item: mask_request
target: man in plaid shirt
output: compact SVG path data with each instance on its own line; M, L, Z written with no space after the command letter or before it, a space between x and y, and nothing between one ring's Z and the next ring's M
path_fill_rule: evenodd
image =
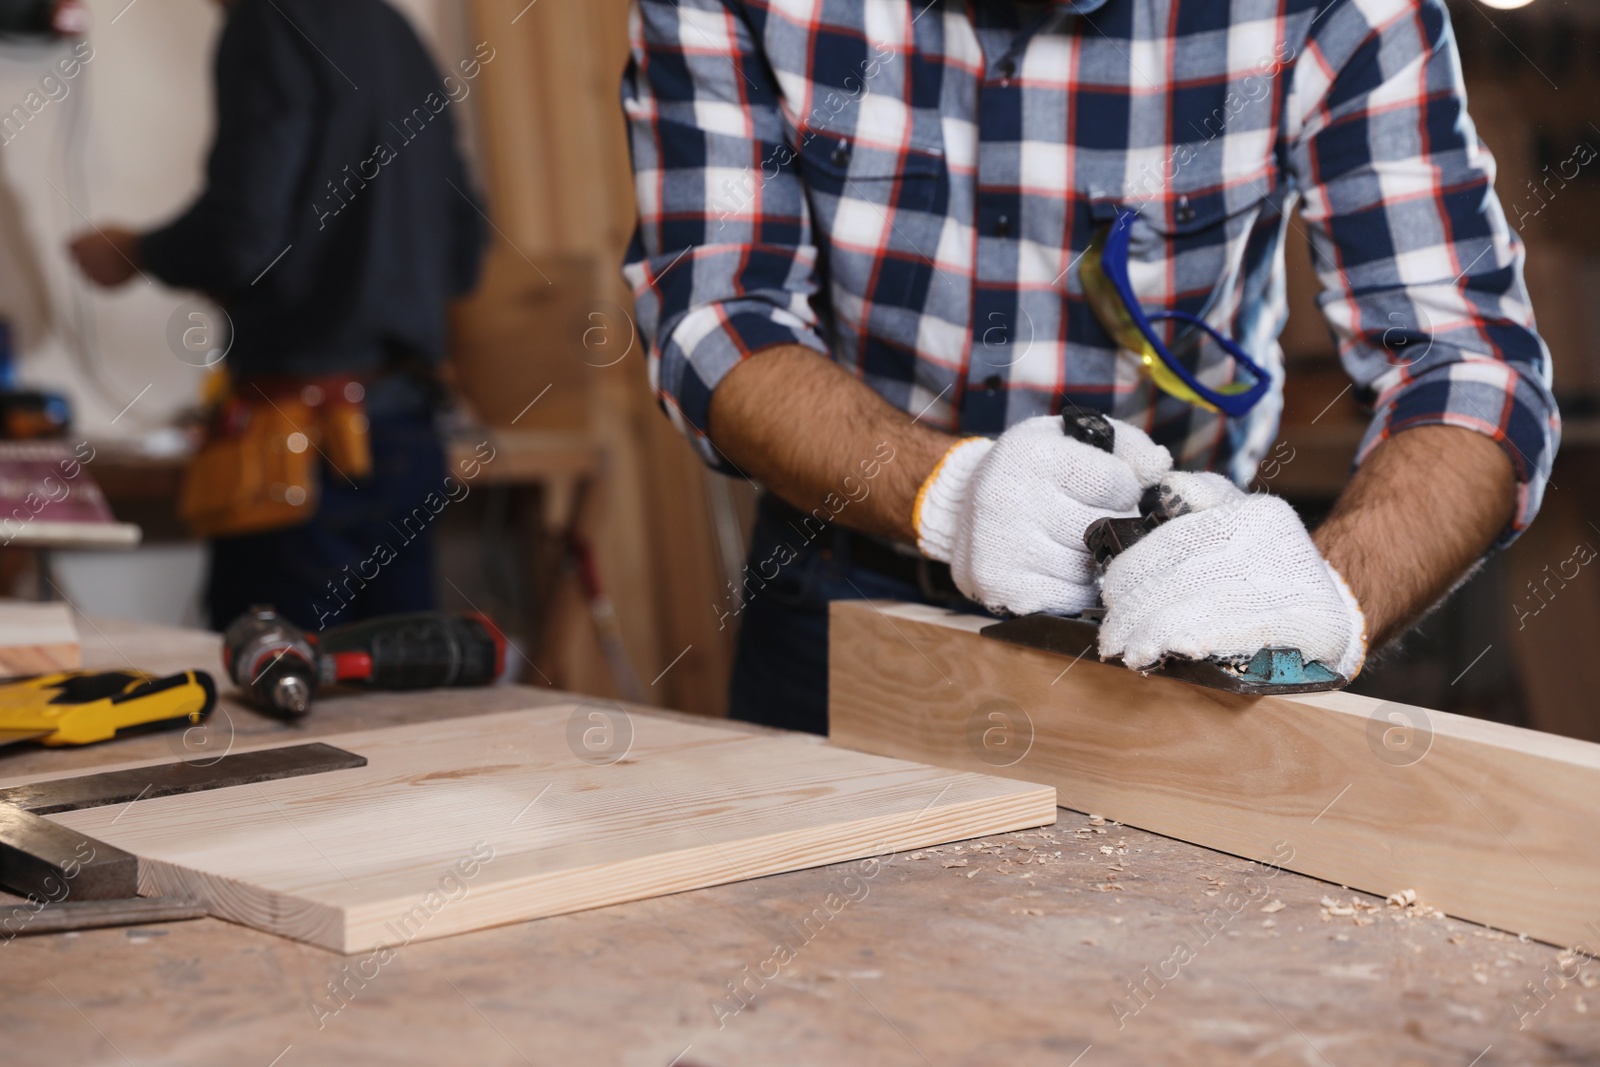
M1442 597L1492 546L1510 541L1535 515L1560 435L1548 364L1522 281L1522 252L1493 193L1493 163L1469 120L1450 21L1439 0L638 0L625 90L641 223L627 265L661 403L709 463L766 488L743 586L712 610L743 625L732 693L735 716L801 729L826 729L826 601L865 596L980 604L994 612L1076 614L1104 597L1100 652L1144 668L1169 655L1243 657L1266 644L1290 645L1347 676ZM1241 492L1274 439L1282 406L1283 236L1290 225L1309 233L1326 317L1355 388L1375 412L1350 484L1314 538L1280 499ZM1153 486L1186 511L1116 558L1099 580L1081 538L1096 517L1133 514ZM1062 434L1061 411L1112 416L1115 446L1108 454Z

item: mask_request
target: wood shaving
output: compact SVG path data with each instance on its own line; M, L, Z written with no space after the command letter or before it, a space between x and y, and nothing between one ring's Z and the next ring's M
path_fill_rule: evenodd
M1286 905L1280 900L1275 900L1263 906L1259 909L1262 913L1273 914L1285 909Z
M1089 814L1087 817L1090 824L1094 826L1099 826L1104 825L1106 821L1103 816L1096 814Z
M1389 896L1385 899L1389 905L1402 908L1409 907L1417 903L1417 895L1414 889L1407 888Z
M965 858L954 860L949 860L941 861L943 867L947 869L951 868L964 867L969 866L969 861Z
M1355 908L1347 905L1342 905L1330 897L1322 896L1321 903L1323 910L1321 914L1324 921L1328 921L1330 917L1347 917L1355 914Z

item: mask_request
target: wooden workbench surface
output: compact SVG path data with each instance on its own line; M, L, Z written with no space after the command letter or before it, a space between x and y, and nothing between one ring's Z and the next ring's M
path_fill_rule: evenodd
M0 940L0 1063L244 1065L365 1064L619 1064L642 1067L753 1064L1078 1064L1435 1064L1463 1067L1600 1062L1600 963L1580 955L1566 964L1562 988L1557 950L1456 921L1408 913L1307 878L1064 811L1057 826L885 858L869 879L850 863L406 946L387 959L344 957L214 920ZM521 707L554 699L548 690L502 690L326 700L301 728L281 727L227 702L216 718L240 737L316 735L425 718ZM180 631L82 619L87 664L218 667L214 639ZM193 756L176 733L74 751L17 751L0 758L0 777L162 756ZM1524 984L1549 979L1545 1005L1529 998ZM745 983L744 1007L728 983ZM221 725L208 743L227 742Z

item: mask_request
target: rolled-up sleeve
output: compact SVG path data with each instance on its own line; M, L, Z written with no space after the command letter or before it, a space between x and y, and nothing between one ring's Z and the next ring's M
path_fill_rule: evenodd
M798 344L826 354L810 299L816 291L817 256L795 151L790 147L777 84L761 55L744 5L720 0L640 0L631 13L631 57L623 82L623 104L629 127L639 220L623 272L634 292L640 331L649 343L650 380L664 409L709 464L727 469L706 435L707 413L714 390L731 369L756 352L782 344Z
M1376 412L1357 456L1358 465L1382 441L1407 429L1430 424L1460 425L1497 441L1513 463L1518 483L1517 513L1499 541L1508 544L1530 523L1538 509L1559 442L1560 419L1551 390L1550 354L1538 333L1523 277L1524 248L1508 224L1493 188L1495 165L1468 116L1453 32L1442 0L1335 0L1318 19L1297 65L1285 119L1321 288L1320 304L1338 342L1342 364Z

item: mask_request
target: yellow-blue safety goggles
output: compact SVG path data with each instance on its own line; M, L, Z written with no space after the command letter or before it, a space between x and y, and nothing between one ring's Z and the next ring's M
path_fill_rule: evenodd
M1192 313L1174 310L1145 313L1132 289L1128 273L1131 228L1138 212L1118 207L1115 219L1096 234L1080 265L1080 276L1089 305L1099 322L1117 344L1134 355L1153 384L1164 393L1207 410L1237 418L1246 415L1266 393L1272 383L1269 373L1254 362L1235 342ZM1201 383L1164 343L1152 323L1161 320L1176 320L1188 323L1210 335L1254 380L1247 382L1233 382L1214 389Z

